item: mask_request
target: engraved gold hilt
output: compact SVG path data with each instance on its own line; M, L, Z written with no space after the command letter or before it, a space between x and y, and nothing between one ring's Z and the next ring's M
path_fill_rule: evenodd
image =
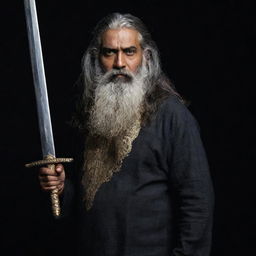
M59 163L68 163L73 161L73 158L55 158L54 156L48 155L42 160L37 161L26 164L25 167L29 168L34 167L46 166L52 170L55 170L55 165ZM58 189L55 189L51 191L51 202L53 215L56 219L57 218L59 217L61 212L59 198L58 193Z

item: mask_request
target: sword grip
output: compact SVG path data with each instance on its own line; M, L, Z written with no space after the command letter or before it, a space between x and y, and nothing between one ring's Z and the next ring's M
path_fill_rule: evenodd
M54 217L57 218L60 216L60 210L61 212L59 198L58 193L58 189L55 189L51 191L51 200L52 212ZM46 166L52 170L55 170L55 165L53 164L48 164L50 165Z

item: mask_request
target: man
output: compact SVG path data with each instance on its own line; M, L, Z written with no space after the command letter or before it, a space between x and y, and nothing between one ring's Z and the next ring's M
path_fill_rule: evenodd
M81 166L80 213L79 226L81 230L81 241L79 248L81 255L99 256L103 255L128 256L165 256L175 255L206 256L210 253L213 207L213 190L206 157L199 134L197 123L168 79L162 72L157 48L148 31L139 19L129 14L114 13L105 18L96 26L93 38L83 58L83 92L75 120L75 124L85 136L82 168ZM63 165L57 165L55 173L47 168L41 168L39 175L40 183L43 190L49 191L57 187L62 198L63 213L74 193L74 187L65 177Z

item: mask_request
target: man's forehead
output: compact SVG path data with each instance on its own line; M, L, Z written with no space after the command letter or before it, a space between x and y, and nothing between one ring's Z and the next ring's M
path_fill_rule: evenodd
M118 29L109 29L105 31L102 35L102 47L111 48L125 48L133 46L138 47L140 46L139 37L139 32L136 30L128 28L122 28Z

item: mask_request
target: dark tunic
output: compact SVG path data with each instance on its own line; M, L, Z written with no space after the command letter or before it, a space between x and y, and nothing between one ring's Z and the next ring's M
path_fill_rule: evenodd
M154 117L148 126L141 128L139 135L132 144L132 151L124 160L120 171L114 174L110 181L101 185L95 196L92 208L88 211L81 209L79 219L80 243L78 247L81 255L98 256L166 256L176 255L197 256L208 256L210 251L213 208L214 195L205 152L201 140L197 123L187 108L172 95L162 103ZM68 185L66 189L67 195L69 190Z

